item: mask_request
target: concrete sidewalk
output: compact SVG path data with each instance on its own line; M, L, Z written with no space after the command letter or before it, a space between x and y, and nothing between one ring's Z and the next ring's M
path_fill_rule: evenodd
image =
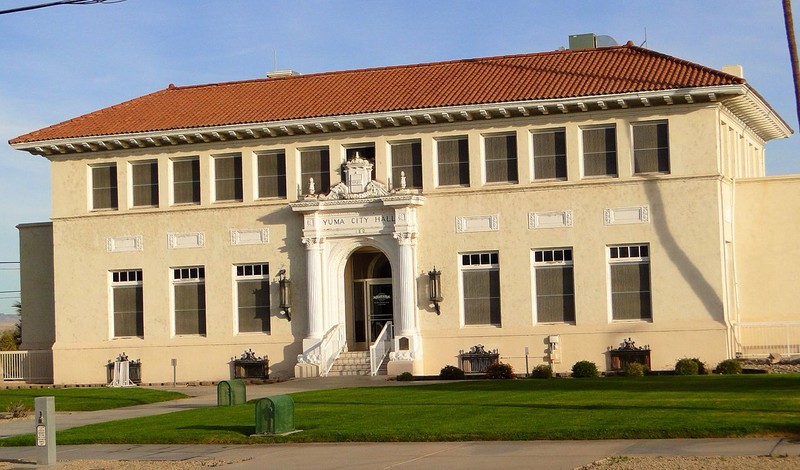
M408 443L330 443L238 446L220 445L95 445L58 447L58 461L62 463L74 460L162 461L168 469L170 462L212 459L231 462L223 467L232 470L270 468L317 469L414 469L418 468L461 469L535 468L540 469L574 469L608 457L653 455L658 456L800 456L800 443L774 438L761 439L685 439L661 440L548 441ZM35 468L36 449L32 447L20 448L0 448L0 461L14 462L17 469Z

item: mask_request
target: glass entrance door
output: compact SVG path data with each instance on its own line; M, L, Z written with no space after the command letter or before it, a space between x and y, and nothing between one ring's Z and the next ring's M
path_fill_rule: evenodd
M393 310L392 287L391 283L368 283L369 287L369 297L368 301L369 309L369 343L372 344L378 336L386 323L393 320Z

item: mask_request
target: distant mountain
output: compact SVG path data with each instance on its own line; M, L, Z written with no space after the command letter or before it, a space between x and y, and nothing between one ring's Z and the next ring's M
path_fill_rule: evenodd
M14 328L18 320L18 316L15 314L0 314L0 332L10 329Z

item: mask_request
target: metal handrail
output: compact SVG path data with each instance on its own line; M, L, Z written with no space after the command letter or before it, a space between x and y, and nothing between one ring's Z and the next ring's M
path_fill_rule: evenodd
M394 338L392 322L386 322L386 323L375 341L370 347L370 374L373 376L377 375L378 370L383 362L385 358L392 349L394 341Z

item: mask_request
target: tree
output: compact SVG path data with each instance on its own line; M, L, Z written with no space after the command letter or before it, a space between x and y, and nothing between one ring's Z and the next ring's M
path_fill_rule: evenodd
M14 351L18 349L15 336L15 332L11 330L5 330L0 337L0 351Z
M17 314L18 318L15 328L12 334L15 345L15 348L12 350L17 350L22 342L22 322L21 324L22 309L21 302L17 301L12 306Z

